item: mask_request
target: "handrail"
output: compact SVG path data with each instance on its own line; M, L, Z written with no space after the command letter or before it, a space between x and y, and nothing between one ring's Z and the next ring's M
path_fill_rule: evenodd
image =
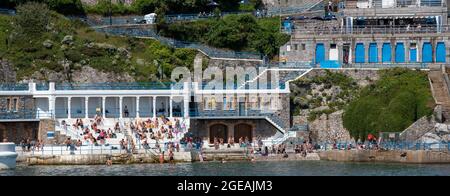
M50 118L54 117L51 114L51 112L45 112L37 110L38 109L10 110L3 109L1 110L0 111L0 120L13 120L24 119L22 120L31 119Z
M293 34L319 35L347 34L363 35L365 34L369 35L378 34L416 34L421 33L419 34L434 33L450 33L450 25L435 26L437 25L415 26L417 27L409 26L360 26L362 27L357 26L351 27L353 28L347 27L326 27L304 28L297 28L294 24L294 27L289 31Z
M144 28L144 26L109 26L105 27L93 27L100 32L114 35L129 36L154 39L166 45L176 48L186 48L195 49L200 51L206 55L212 58L221 58L242 59L246 59L261 60L263 54L252 52L239 52L235 51L216 48L199 43L188 42L176 40L171 38L164 37L157 34L153 29L149 28Z

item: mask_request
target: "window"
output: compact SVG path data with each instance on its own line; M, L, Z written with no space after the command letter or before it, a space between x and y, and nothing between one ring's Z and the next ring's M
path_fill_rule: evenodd
M230 110L235 110L237 103L237 96L233 96L231 99L233 100L232 103Z
M251 99L251 103L252 107L250 107L254 110L258 110L259 108L258 102L259 98L255 96L252 96Z
M204 110L209 110L208 100L209 100L206 96L205 98L204 96L203 101Z
M216 102L215 97L206 98L205 96L204 101L204 110L215 110L216 108Z
M294 50L298 50L298 44L294 44Z
M11 106L11 110L13 111L17 111L18 109L18 98L13 98L13 104Z
M216 102L215 97L212 97L210 101L211 108L209 109L215 110L216 108Z
M12 98L6 98L6 106L5 106L7 111L17 111L18 109L19 103L18 105L19 99L16 97Z
M227 110L228 109L227 106L227 98L225 97L223 97L223 110Z
M305 44L301 44L302 51L303 50L305 50L306 46Z
M336 49L337 45L336 47L336 44L330 44L330 49Z
M8 98L6 100L6 110L9 111L10 110L11 100L12 99Z
M287 45L287 50L288 52L291 51L291 46L289 45Z

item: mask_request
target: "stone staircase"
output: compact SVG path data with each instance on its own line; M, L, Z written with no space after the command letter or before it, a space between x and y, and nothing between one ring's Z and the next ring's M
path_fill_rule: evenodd
M441 67L439 68L431 68L428 74L433 96L437 105L441 105L442 108L443 122L448 122L450 119L450 98L449 85L446 80L446 77L448 81L448 73L443 70L446 70Z

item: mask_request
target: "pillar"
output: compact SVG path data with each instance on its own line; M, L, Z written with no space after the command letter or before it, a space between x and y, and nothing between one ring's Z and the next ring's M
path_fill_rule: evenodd
M369 53L370 43L372 42L363 42L364 46L364 61L365 63L369 63Z
M397 42L396 40L392 40L391 43L391 63L395 63L396 59L395 56L396 58L396 52Z
M406 40L404 41L405 51L405 62L408 63L410 62L410 40Z
M54 96L50 96L49 99L49 110L50 118L53 118L55 115L55 98Z
M422 53L423 43L422 39L418 39L417 42L417 46L416 44L417 50L417 58L419 59L416 61L422 63Z
M71 97L68 97L68 119L71 119Z
M169 100L170 101L169 105L171 106L169 108L170 112L169 110L170 118L174 117L173 116L173 100L172 95Z
M85 117L86 119L89 118L88 115L88 103L89 97L85 97Z
M429 40L431 41L432 49L432 63L435 63L436 61L436 49L437 43L435 39L431 39L433 40Z
M325 57L325 61L328 61L329 60L330 46L330 42L324 42Z
M343 50L343 46L342 42L335 43L337 44L338 54L339 52L338 57L338 59L339 63L343 63L343 54L344 54Z
M168 99L164 99L164 114L166 117L169 113L169 110L168 112L169 108Z
M382 61L382 57L383 55L382 50L384 42L377 42L377 49L378 57L377 55L378 63L380 63L381 65Z
M153 118L156 118L156 96L153 96Z
M349 63L352 64L355 62L356 58L356 44L354 40L353 39L350 45L350 48L351 58L349 58Z
M139 112L139 105L140 97L136 97L136 118L139 118L140 117Z
M445 46L447 54L450 52L450 43L448 39L446 37L443 41L445 42ZM446 55L446 62L450 62L450 55Z
M123 97L119 97L119 114L120 112L119 118L122 119L123 118L122 107Z
M102 116L105 120L106 116L105 108L106 102L106 97L102 97Z
M185 97L184 98L184 109L183 107L184 111L184 118L188 118L189 116L189 98Z

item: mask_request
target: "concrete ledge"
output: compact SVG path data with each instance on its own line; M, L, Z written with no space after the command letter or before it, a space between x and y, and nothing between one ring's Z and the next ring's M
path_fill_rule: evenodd
M319 161L320 159L319 155L316 153L308 153L306 156L306 157L301 156L301 154L288 153L288 157L286 158L284 158L282 154L271 155L267 156L256 156L256 161Z
M430 151L418 150L414 151L410 150L402 151L386 151L364 150L332 150L328 151L322 151L318 153L321 160L337 161L348 162L381 162L404 163L450 163L450 156L449 152Z
M30 165L101 165L106 164L106 162L110 157L114 165L115 164L125 164L148 163L159 163L159 155L146 154L140 153L142 154L117 154L109 155L105 154L89 155L69 155L51 156L53 155L45 156L30 156L25 158L23 156L20 160L26 160L26 163ZM174 155L174 162L192 162L191 152L175 152ZM169 158L166 153L164 157L165 161L169 161Z

